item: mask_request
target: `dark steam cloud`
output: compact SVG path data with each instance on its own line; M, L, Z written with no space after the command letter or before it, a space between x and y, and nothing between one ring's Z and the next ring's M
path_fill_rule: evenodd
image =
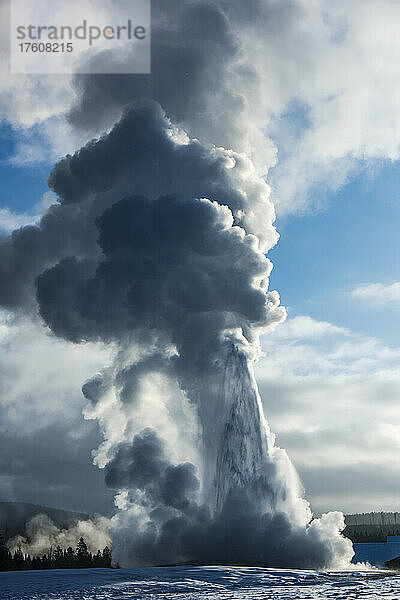
M193 330L197 320L203 329L203 339L211 344L223 328L239 326L248 328L281 318L281 311L273 315L274 304L265 291L266 281L270 267L269 262L257 249L256 240L237 227L232 226L232 216L228 209L210 201L168 196L150 202L146 197L136 196L121 200L105 211L97 221L99 232L98 241L105 259L96 267L91 261L67 258L38 277L37 294L41 315L56 334L72 341L104 339L121 339L132 330L147 329L165 331L177 347L182 359L188 354L193 355L187 329ZM207 334L204 315L210 315ZM198 352L200 337L193 341Z
M165 459L164 446L154 430L148 429L135 437L131 445L125 444L120 445L115 456L106 468L105 483L113 489L136 489L144 492L147 501L153 505L162 505L184 511L188 509L193 501L193 494L199 490L199 482L197 478L194 465L190 463L185 463L177 465L172 465Z
M335 562L337 549L334 532L337 525L338 514L331 514L324 524L325 530L321 536L319 521L315 521L307 530L292 523L284 512L261 513L256 509L250 493L240 488L230 495L219 514L212 516L207 506L198 504L198 492L199 485L194 466L189 463L173 465L166 458L163 444L154 431L148 429L134 437L132 444L122 444L106 469L106 484L114 489L128 491L131 510L127 508L112 520L111 528L115 542L114 555L126 565L176 564L182 562L209 564L266 565L277 567L322 568ZM137 506L142 506L151 517L143 521Z
M178 2L155 0L152 4L152 71L150 75L75 75L77 102L68 115L70 122L80 131L84 130L96 133L106 125L112 125L126 106L135 101L153 99L160 103L174 122L180 124L191 136L229 148L233 141L243 140L243 129L237 121L237 115L243 112L245 101L243 95L230 85L233 79L239 80L244 89L252 86L256 75L249 65L240 64L241 54L241 44L221 3L184 1ZM115 63L129 63L132 50L128 48L123 54L111 51ZM92 61L98 60L95 56Z
M165 194L178 194L192 198L206 198L230 207L238 224L245 225L247 232L257 234L266 250L277 241L277 236L272 224L274 212L270 202L268 186L256 175L251 163L246 157L199 143L186 137L170 124L159 105L155 103L146 103L130 110L108 135L90 143L73 156L68 156L55 166L49 178L49 184L59 197L61 204L52 205L38 226L23 227L0 241L0 305L12 308L23 306L34 311L35 279L46 269L66 257L90 260L86 267L80 262L80 269L94 267L100 256L95 222L107 208L127 195L144 194L151 200Z
M276 446L264 417L251 365L259 353L259 334L286 318L277 293L268 291L268 279L272 266L264 254L278 241L268 187L246 152L258 154L262 165L268 148L253 113L257 113L258 76L243 55L243 43L234 28L256 23L262 4L254 1L245 8L252 16L242 20L242 2L154 2L153 67L152 76L80 76L75 80L81 97L69 117L76 127L108 132L58 163L50 174L49 185L60 201L48 210L38 227L22 228L0 242L0 304L39 314L54 334L71 342L101 341L119 348L112 365L87 382L82 389L89 403L85 416L98 419L105 438L95 459L106 471L106 485L117 491L116 504L122 510L112 519L113 557L125 566L194 561L278 566L323 567L347 564L352 554L351 545L340 534L344 518L336 512L310 522L311 514L296 473L285 452ZM273 15L275 2L267 2L267 13ZM109 129L124 107L122 120Z

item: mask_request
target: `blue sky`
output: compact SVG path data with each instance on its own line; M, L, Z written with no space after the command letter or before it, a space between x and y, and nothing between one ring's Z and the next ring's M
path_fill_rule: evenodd
M361 301L350 294L357 285L378 282L389 284L400 279L400 243L399 234L400 212L399 194L400 168L398 164L387 162L364 169L349 183L338 192L329 194L326 208L302 216L292 215L277 220L277 227L281 236L278 245L268 254L275 265L271 277L271 286L280 292L282 303L288 307L290 316L306 314L316 319L328 321L366 335L383 337L389 343L398 344L399 330L396 317L396 309L375 310L368 302Z
M41 197L48 189L46 182L48 174L51 168L51 164L42 163L38 164L21 166L12 163L12 159L15 155L17 146L19 139L18 133L14 131L10 124L3 122L0 126L0 177L2 184L1 203L0 208L8 208L16 213L27 212L38 202L40 201Z

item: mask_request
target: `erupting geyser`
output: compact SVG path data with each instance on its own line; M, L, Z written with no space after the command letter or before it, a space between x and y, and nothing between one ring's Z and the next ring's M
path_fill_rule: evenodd
M116 490L119 511L112 521L113 556L124 566L185 562L262 564L279 566L318 567L345 566L352 555L351 543L340 535L344 516L335 512L313 521L295 471L284 450L277 447L266 422L251 365L259 356L259 335L286 318L277 293L268 289L268 277L272 267L265 254L277 241L269 189L247 156L193 140L172 125L157 102L148 101L132 106L110 132L54 166L48 182L61 201L49 209L38 227L21 228L0 244L1 277L22 266L18 257L22 248L26 257L20 278L14 278L14 285L0 289L1 303L31 307L34 286L41 317L56 335L77 343L89 340L110 343L115 352L114 363L85 384L82 390L89 401L85 416L98 419L105 438L95 457L99 466L105 468L107 485Z
M284 509L290 510L290 483L277 474L277 458L282 459L281 450L275 447L275 441L264 416L263 410L252 368L244 350L232 343L226 347L224 365L217 377L215 397L210 397L206 387L204 402L199 408L202 428L203 458L204 462L203 475L203 483L207 504L212 511L217 514L221 511L232 492L245 491L253 506L260 514L276 512ZM288 472L292 470L288 460Z
M265 421L260 400L254 379L251 374L245 355L240 353L236 346L232 345L228 350L219 396L214 404L213 417L203 428L203 441L207 457L206 463L208 472L213 474L212 485L214 496L209 503L217 514L221 511L232 490L239 489L247 490L260 508L269 511L276 509L275 491L270 481L271 475L269 467L270 453L273 443L269 429Z

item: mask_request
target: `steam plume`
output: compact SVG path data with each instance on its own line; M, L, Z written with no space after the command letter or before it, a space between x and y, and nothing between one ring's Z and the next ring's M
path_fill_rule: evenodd
M281 321L285 315L276 292L267 292L270 264L263 254L276 240L267 187L252 168L242 177L242 157L193 142L170 125L156 104L134 107L108 135L58 164L49 178L66 206L106 208L96 220L100 252L90 257L67 257L42 273L37 279L37 296L41 315L57 335L76 342L83 340L103 340L117 343L120 349L114 365L85 384L83 391L91 403L86 416L100 419L106 439L97 456L98 465L106 467L106 483L118 492L118 503L123 509L112 522L115 559L126 565L206 560L204 531L208 540L227 535L228 523L238 523L230 533L232 544L213 544L213 560L309 566L333 565L337 559L336 544L344 561L352 555L349 545L339 534L341 515L332 515L307 526L312 516L295 472L285 452L276 447L264 417L251 366L259 351L258 335ZM262 541L241 543L249 518ZM179 439L179 426L188 423L187 442L172 449L169 438ZM286 541L280 550L275 528L285 531ZM152 395L152 416L143 417L148 396ZM140 134L142 152L133 151L136 131ZM137 176L131 171L136 159L143 166ZM111 154L117 159L108 166L102 157ZM262 250L254 231L263 230ZM253 203L242 191L244 187L253 191ZM292 549L302 539L301 557ZM169 195L157 196L162 187ZM162 394L164 380L168 394ZM190 456L182 450L186 443Z
M32 518L26 525L24 535L18 535L8 541L8 546L11 552L15 552L19 547L24 554L32 556L41 556L48 553L59 546L64 549L70 546L75 549L80 538L84 537L90 552L96 553L99 548L101 549L110 544L110 538L108 534L109 522L107 518L99 516L92 519L81 520L67 529L57 527L47 515L43 514L39 514Z
M83 392L88 400L86 418L98 419L105 438L94 459L105 471L107 485L116 491L117 514L111 524L114 558L123 566L174 563L184 561L257 564L322 568L347 565L352 555L351 543L339 535L344 523L341 513L332 513L314 520L295 471L284 450L277 447L265 419L252 368L259 355L259 336L286 318L277 292L267 290L271 264L265 255L278 239L268 187L251 158L242 152L217 147L211 143L212 128L202 127L182 103L180 123L186 124L187 132L168 118L179 113L179 93L170 98L160 79L155 99L168 105L168 115L151 96L152 85L126 95L134 101L111 131L56 164L48 180L61 202L50 208L39 225L20 229L2 241L0 248L0 280L9 284L0 288L0 303L34 312L38 304L41 317L56 335L74 343L100 340L117 348L113 363L83 385ZM183 24L192 24L192 36L186 42L196 58L206 59L193 32L194 23L212 24L219 53L215 64L228 66L236 52L229 19L217 3L195 5L189 2L175 14L178 31ZM194 99L210 66L193 62L195 78L189 86ZM233 144L240 136L240 116L247 113L239 110L232 115L232 134L224 138ZM102 79L80 80L84 99ZM156 44L168 44L163 27L156 31ZM245 146L254 138L243 123ZM213 104L214 120L225 107ZM226 79L223 86L217 87L215 97L221 101ZM215 129L217 139L230 124ZM204 142L189 135L201 131Z

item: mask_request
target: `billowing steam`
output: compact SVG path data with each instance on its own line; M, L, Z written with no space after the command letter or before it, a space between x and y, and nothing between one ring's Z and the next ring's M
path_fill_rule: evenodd
M11 552L15 552L19 547L25 555L36 556L41 556L55 550L59 545L63 550L70 546L75 549L80 538L84 537L90 552L95 553L100 549L110 545L110 539L108 531L110 524L109 519L101 516L96 516L91 519L79 520L73 525L65 529L57 527L49 517L45 514L39 514L34 517L26 524L24 535L17 535L8 541L8 546Z
M160 78L155 99L166 99L167 115L159 103L148 98L153 87L132 77L133 92L122 90L135 101L107 134L60 161L49 176L49 184L61 201L49 209L39 226L20 229L2 241L0 248L0 282L0 302L5 306L37 311L55 334L72 342L101 341L116 347L114 362L82 386L88 402L86 418L98 419L105 438L94 459L105 472L106 484L116 491L117 514L110 523L114 558L123 566L192 562L256 564L321 568L347 565L352 555L351 543L339 534L344 525L342 514L333 512L314 521L296 473L284 450L277 447L265 419L252 368L259 355L259 336L286 318L276 291L268 291L268 279L272 266L265 254L278 241L268 187L247 154L211 145L212 128L205 128L204 143L173 124L168 117L179 113L180 95L171 96ZM177 14L178 22L191 25L192 34L197 23L214 23L218 71L239 53L225 13L214 4L197 6L189 2ZM215 53L200 48L197 33L185 42L195 61L192 95L204 109L202 83L207 71L202 61L216 59ZM190 134L200 132L201 111L182 103L179 120ZM213 99L222 101L215 114L229 118L232 105L225 115L217 77ZM232 144L239 136L241 109L232 116ZM168 45L165 29L155 30L156 49ZM93 93L93 80L79 80L85 88L82 102ZM222 130L231 128L229 119L215 127L219 141ZM178 51L171 45L171 54L180 70ZM246 145L253 139L243 123ZM116 105L107 99L104 110Z

